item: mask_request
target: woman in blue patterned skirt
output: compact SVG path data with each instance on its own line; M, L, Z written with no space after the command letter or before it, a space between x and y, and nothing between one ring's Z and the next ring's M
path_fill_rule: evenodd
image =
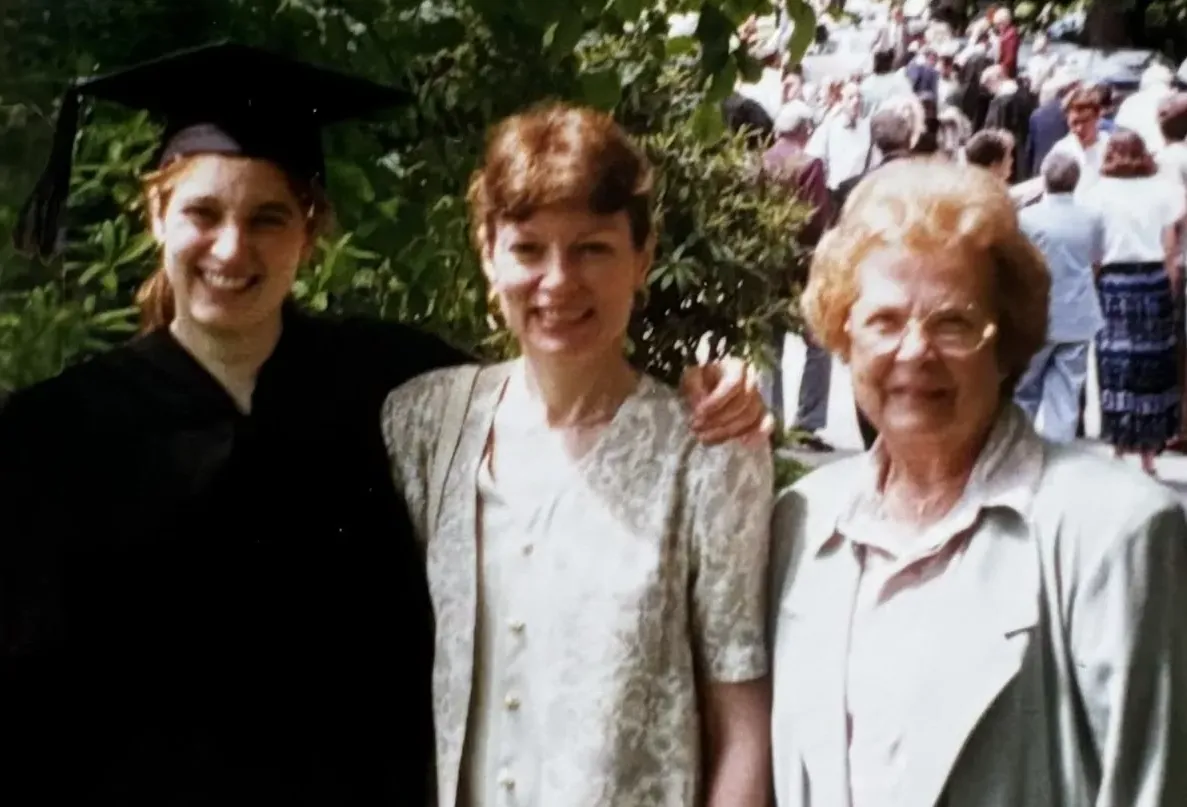
M1173 301L1182 288L1182 271L1178 261L1180 236L1187 205L1180 187L1158 171L1140 136L1128 130L1118 130L1109 139L1099 181L1084 193L1083 202L1102 216L1104 233L1103 256L1098 288L1105 322L1097 340L1103 438L1113 445L1116 454L1140 453L1143 470L1154 475L1154 458L1180 429L1179 386L1176 352L1180 335Z

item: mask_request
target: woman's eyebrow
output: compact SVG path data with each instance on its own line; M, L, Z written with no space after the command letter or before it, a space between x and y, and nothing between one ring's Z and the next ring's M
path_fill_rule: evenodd
M296 214L291 205L280 201L269 201L258 206L255 211L258 214L262 213L269 214L280 214L290 217Z

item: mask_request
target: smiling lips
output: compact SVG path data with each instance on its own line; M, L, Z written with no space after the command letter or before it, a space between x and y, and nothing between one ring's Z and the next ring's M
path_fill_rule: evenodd
M889 394L914 398L931 399L937 399L947 395L947 390L939 388L896 387L889 390Z
M561 328L582 323L593 316L592 309L583 308L579 309L567 309L535 308L532 312L544 328Z
M244 291L258 284L260 276L235 274L199 269L198 275L203 284L216 292L231 293Z

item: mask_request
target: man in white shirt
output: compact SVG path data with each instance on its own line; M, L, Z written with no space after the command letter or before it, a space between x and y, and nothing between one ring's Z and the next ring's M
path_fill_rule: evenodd
M760 104L772 120L778 115L784 101L784 72L781 67L780 53L773 40L767 39L754 46L753 54L763 65L763 71L758 81L753 83L739 81L736 87L737 93Z
M823 161L826 169L826 178L829 189L834 191L845 181L864 172L874 163L868 121L860 116L862 102L859 87L851 82L842 87L840 111L826 119L813 135L807 146L806 153Z
M1030 53L1022 69L1030 84L1036 91L1043 86L1054 73L1059 59L1049 52L1049 40L1045 33L1041 32L1035 35Z
M860 87L864 114L868 116L881 107L884 102L896 96L907 96L915 94L911 83L901 70L893 69L894 52L880 49L873 54L872 73L863 80Z
M1115 118L1116 125L1137 132L1142 138L1151 154L1157 154L1166 144L1159 125L1158 114L1159 104L1174 92L1172 86L1174 78L1169 68L1160 63L1154 63L1145 70L1141 78L1139 90L1122 102Z
M902 68L908 61L910 57L908 50L909 37L903 7L897 3L892 6L888 23L879 33L875 41L874 51L889 51L891 55L891 69L896 70Z
M1099 180L1104 155L1108 139L1108 133L1100 131L1101 106L1099 94L1092 88L1076 87L1063 98L1062 106L1070 133L1055 144L1050 151L1069 154L1075 158L1080 168L1080 177L1075 192L1078 199Z

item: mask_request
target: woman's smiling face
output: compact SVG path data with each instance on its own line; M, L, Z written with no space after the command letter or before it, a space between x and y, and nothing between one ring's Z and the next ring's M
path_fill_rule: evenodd
M600 358L612 353L621 353L636 294L643 287L650 264L650 250L636 247L626 211L601 216L577 205L544 207L522 221L500 219L494 226L484 263L488 279L509 327L526 354L577 359Z
M163 251L164 269L175 296L177 316L206 328L232 332L248 330L277 315L292 287L297 270L312 246L308 217L282 170L268 161L216 155L190 157L173 182L167 196L154 205L153 232Z

